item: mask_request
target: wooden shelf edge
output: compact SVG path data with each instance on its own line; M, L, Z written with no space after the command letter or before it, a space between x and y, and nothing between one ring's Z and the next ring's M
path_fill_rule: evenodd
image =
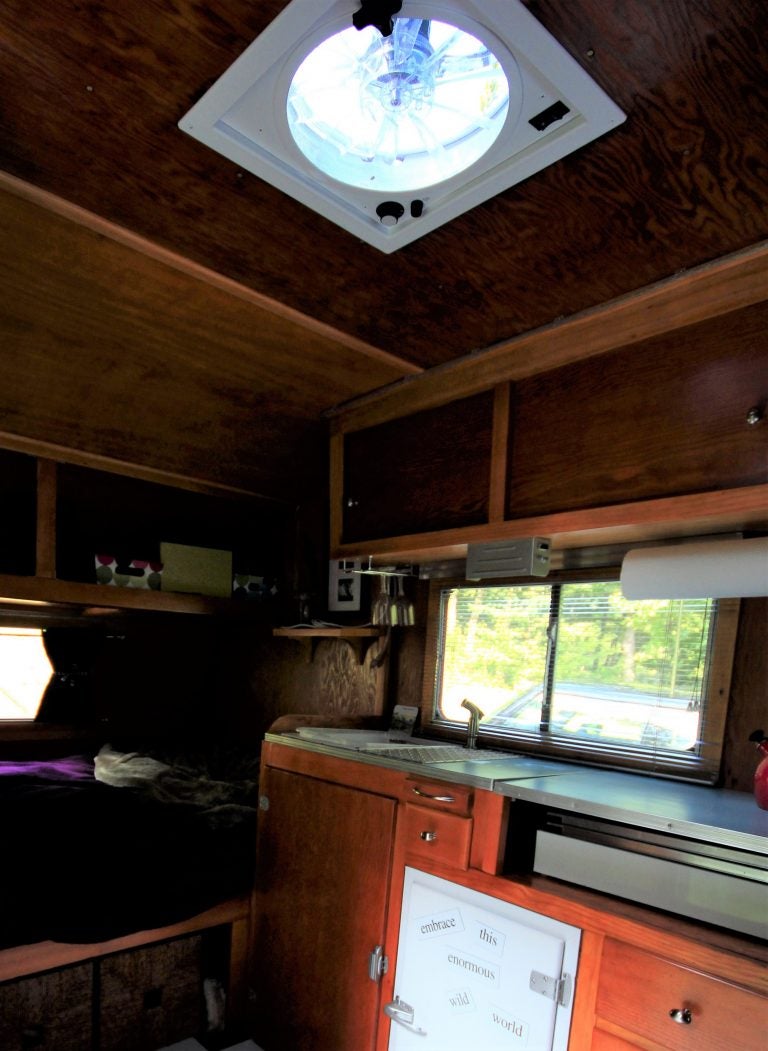
M249 914L249 900L247 895L239 898L231 899L179 922L159 928L137 932L99 943L63 943L48 941L0 949L0 981L7 980L137 947L227 924L235 924L247 921Z
M310 627L278 627L273 629L273 636L296 639L306 645L307 653L307 663L312 661L317 643L323 639L338 639L349 644L356 656L359 664L363 664L367 650L371 643L385 634L385 629L377 626L345 627Z
M54 578L0 574L0 601L47 605L67 605L88 606L110 609L138 610L208 615L215 614L240 615L247 605L232 599L216 598L193 594L143 590L61 580Z
M372 626L348 627L313 627L277 627L273 629L273 635L294 638L324 637L329 638L371 638L380 636L384 634L384 628Z

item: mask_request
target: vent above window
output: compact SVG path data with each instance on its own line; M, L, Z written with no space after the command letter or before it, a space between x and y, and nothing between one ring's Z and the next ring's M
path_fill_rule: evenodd
M569 154L621 123L626 116L518 0L405 0L387 37L371 24L356 30L352 22L361 0L293 0L178 124L185 132L385 253L392 252Z

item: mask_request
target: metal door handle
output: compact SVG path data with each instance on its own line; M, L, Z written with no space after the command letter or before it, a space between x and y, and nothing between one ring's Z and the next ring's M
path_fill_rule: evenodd
M683 1008L681 1009L673 1009L669 1011L669 1017L678 1024L689 1025L693 1022L691 1011L687 1008Z
M428 842L432 842L436 841L437 837L437 831L429 831L425 830L420 832L420 837L423 841Z
M401 1000L399 996L396 996L394 1001L385 1005L383 1009L386 1016L395 1022L417 1035L427 1035L426 1030L415 1025L413 1020L415 1012L413 1007Z
M453 803L456 801L454 796L446 795L431 794L417 787L412 787L412 792L418 796L445 803Z

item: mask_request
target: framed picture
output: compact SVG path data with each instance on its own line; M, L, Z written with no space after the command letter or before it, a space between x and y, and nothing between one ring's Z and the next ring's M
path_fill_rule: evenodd
M353 570L360 570L360 562L348 560L332 560L329 565L329 583L328 606L329 611L347 611L354 612L360 610L361 594L361 576Z

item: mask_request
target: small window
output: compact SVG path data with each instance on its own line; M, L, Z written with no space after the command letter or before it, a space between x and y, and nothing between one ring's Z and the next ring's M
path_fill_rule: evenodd
M510 743L513 747L613 766L627 766L669 775L714 780L718 776L728 690L722 681L730 675L738 602L708 600L628 601L615 580L565 581L516 585L433 585L432 614L439 619L434 666L435 689L428 708L432 729L456 727L468 717L460 702L467 697L485 712L479 727L488 744Z
M0 721L15 720L33 720L37 715L42 698L53 673L53 669L45 648L42 628L0 627Z

